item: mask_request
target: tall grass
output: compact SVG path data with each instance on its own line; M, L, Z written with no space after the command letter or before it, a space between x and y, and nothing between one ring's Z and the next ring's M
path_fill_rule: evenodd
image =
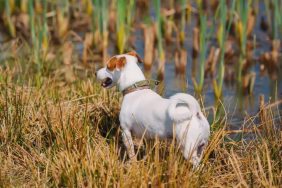
M230 131L220 128L228 125L219 122L217 129L213 129L212 136L202 162L198 169L192 169L190 163L184 160L174 141L143 141L144 145L138 147L140 160L136 162L127 160L121 143L118 118L120 101L120 95L112 91L105 91L90 77L72 84L67 84L63 87L56 85L57 79L53 72L45 78L50 81L45 83L42 88L32 87L34 75L30 74L17 76L17 70L21 69L20 64L13 69L7 68L0 70L1 75L6 79L0 80L0 115L1 119L0 140L0 185L4 187L32 186L63 187L125 187L146 186L201 187L230 186L261 187L265 186L272 187L281 185L281 169L282 165L281 156L282 139L278 128L282 125L273 118L274 111L263 103L261 106L260 111L256 116L248 118L242 125L242 130L238 130L235 135ZM15 80L24 78L24 85L17 85ZM249 141L243 138L256 137L257 139ZM18 62L22 64L27 63L24 58ZM214 158L208 157L213 152Z

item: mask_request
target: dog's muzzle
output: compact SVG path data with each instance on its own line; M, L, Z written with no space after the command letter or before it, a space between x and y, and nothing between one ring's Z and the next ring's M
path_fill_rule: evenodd
M110 78L108 77L106 78L102 81L101 86L105 88L109 86L113 83L113 80Z

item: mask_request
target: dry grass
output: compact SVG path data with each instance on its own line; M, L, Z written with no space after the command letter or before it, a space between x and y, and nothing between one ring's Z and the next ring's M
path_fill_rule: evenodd
M218 128L213 133L204 160L198 169L193 170L188 162L184 160L173 143L155 141L140 148L140 155L144 157L136 162L128 161L124 156L124 150L120 141L120 136L118 126L118 116L120 100L120 95L112 91L106 91L100 88L93 79L86 79L62 86L58 85L52 72L44 77L40 77L41 84L37 85L38 78L32 74L24 74L22 69L15 65L12 71L7 67L0 71L0 126L0 187L29 186L74 187L126 187L139 186L146 187L150 185L157 186L168 185L174 187L250 187L279 187L282 183L282 142L281 123L274 120L271 109L264 109L262 118L253 134L256 138L250 141L242 139L236 141L228 139L230 135L222 128ZM209 157L210 153L214 153L214 158ZM224 124L216 126L225 127Z

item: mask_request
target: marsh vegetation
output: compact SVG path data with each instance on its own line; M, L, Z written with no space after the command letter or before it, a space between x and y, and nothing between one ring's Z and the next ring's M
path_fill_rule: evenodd
M240 0L181 0L177 1L115 0L1 0L0 6L0 187L22 186L87 187L128 187L136 185L149 186L202 186L279 187L282 183L282 135L281 98L282 92L281 67L282 2L278 0L263 1L257 0L248 1ZM113 90L105 91L95 80L94 72L105 63L110 56L135 49L144 59L143 68L148 78L157 79L163 82L154 89L165 97L177 91L188 92L198 97L212 127L212 136L203 160L199 168L193 170L190 164L182 158L174 141L136 141L136 148L140 159L136 162L128 161L121 141L118 117L121 95Z

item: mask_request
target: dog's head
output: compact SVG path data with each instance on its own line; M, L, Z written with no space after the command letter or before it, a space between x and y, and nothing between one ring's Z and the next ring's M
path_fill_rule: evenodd
M126 54L117 55L110 58L107 62L105 67L98 70L96 74L97 78L101 83L102 87L106 88L110 88L116 85L119 85L121 91L126 87L127 87L137 81L143 80L144 76L137 64L137 62L142 62L142 60L138 54L133 51Z

